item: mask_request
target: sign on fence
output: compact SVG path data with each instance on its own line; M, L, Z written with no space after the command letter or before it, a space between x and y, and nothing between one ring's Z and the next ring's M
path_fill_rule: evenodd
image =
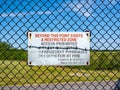
M28 65L89 65L90 63L90 33L88 32L28 32Z

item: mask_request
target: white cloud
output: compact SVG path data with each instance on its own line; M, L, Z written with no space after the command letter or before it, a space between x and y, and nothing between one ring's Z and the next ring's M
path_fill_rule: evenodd
M13 17L17 15L14 13L3 13L2 12L1 17L6 17L10 16Z
M12 12L13 13L9 13L5 12L7 13L3 13L2 12L1 17L9 17L22 16L27 14L25 13L16 13L18 12L14 13Z
M83 16L88 17L92 15L91 11L92 12L91 4L92 6L93 2L92 1L86 2L77 2L73 1L75 2L70 2L66 3L69 5L67 5L72 11L77 12L80 14L85 15Z
M79 11L81 9L82 5L80 3L76 4L70 3L69 7L74 11Z
M90 14L92 13L86 12L85 11L84 16L88 17L92 15Z
M45 14L51 14L53 12L49 11L46 11Z
M51 11L47 11L43 12L44 11L40 11L36 12L22 12L18 13L20 12L16 13L18 12L12 13L14 12L10 13L6 13L8 12L0 14L0 17L14 17L18 16L16 17L20 16L24 16L38 14L36 15L47 14L51 14Z
M117 4L118 1L119 3L119 0L109 0L109 2L113 5Z

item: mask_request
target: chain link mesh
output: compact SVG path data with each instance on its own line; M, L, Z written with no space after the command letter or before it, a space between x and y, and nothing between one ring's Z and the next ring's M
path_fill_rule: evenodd
M116 84L116 82L120 77L120 19L120 0L95 0L97 1L91 0L77 0L47 0L1 0L0 3L0 89L3 90L61 90L113 90ZM45 32L82 32L87 30L91 32L90 61L91 62L89 66L36 66L32 67L27 65L27 37L26 35L28 31Z

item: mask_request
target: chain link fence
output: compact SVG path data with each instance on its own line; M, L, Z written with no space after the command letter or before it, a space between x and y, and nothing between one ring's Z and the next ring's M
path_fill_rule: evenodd
M54 0L1 0L0 3L0 89L3 90L114 90L115 87L118 90L120 89L119 84L117 87L116 81L120 82L119 81L120 75L120 0L95 0L97 1L91 0ZM27 37L26 35L28 31L45 32L83 32L87 30L91 32L90 53L90 66L28 66L27 63L28 56L27 53Z

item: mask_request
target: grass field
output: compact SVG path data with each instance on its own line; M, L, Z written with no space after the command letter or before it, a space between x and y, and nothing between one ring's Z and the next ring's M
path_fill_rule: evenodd
M80 70L80 68L71 68L67 67L51 66L33 66L35 67L28 66L26 62L24 61L18 61L0 60L0 86L13 85L25 85L34 84L51 83L57 83L74 82L79 82L90 81L94 81L111 80L118 80L116 79L120 78L120 72L119 72L116 70Z

